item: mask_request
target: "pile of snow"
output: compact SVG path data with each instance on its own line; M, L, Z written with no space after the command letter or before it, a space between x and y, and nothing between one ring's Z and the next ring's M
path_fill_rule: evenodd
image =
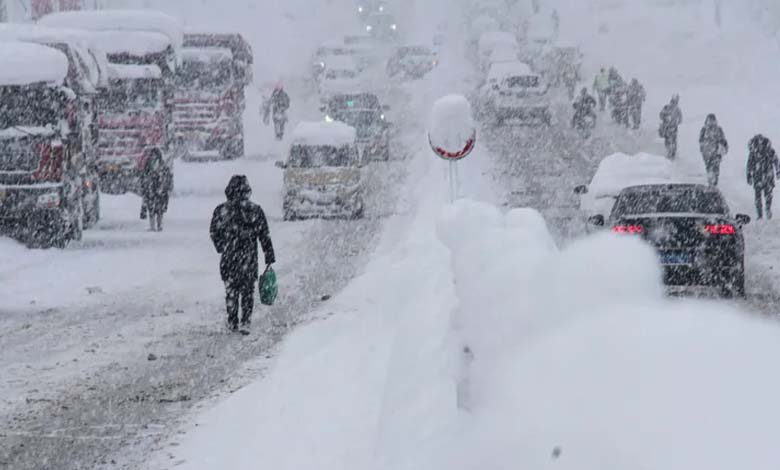
M46 26L70 28L98 31L154 32L167 36L174 47L178 49L182 46L184 33L182 24L174 17L154 10L102 10L100 11L74 11L54 13L40 19L39 23Z
M162 72L158 65L136 65L114 64L110 64L108 68L109 78L119 80L162 79Z
M356 142L356 129L344 123L336 121L328 122L301 122L293 131L291 137L291 145L326 146L339 147L347 145L354 145Z
M61 51L45 46L32 43L9 41L0 43L0 61L3 65L0 69L0 86L17 85L26 85L40 82L44 82L54 85L59 85L63 83L67 75L68 69L68 59Z
M471 105L463 95L449 95L437 100L434 104L429 125L429 140L432 147L452 153L459 153L465 148L473 148L476 136L476 126L472 116Z

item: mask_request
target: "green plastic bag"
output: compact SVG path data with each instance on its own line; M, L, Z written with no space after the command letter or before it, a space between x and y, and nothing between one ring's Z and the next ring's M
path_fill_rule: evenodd
M269 266L260 278L259 283L260 299L262 304L269 306L273 305L278 295L277 277L273 269Z

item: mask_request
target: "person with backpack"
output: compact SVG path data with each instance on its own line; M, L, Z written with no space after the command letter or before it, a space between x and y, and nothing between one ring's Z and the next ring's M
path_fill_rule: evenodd
M701 130L699 140L700 148L707 174L709 185L714 186L718 185L721 162L723 157L728 151L728 144L723 130L718 124L715 114L710 114L706 117L704 125Z
M163 216L167 211L170 194L173 184L173 177L171 171L165 163L160 150L153 149L141 175L141 190L142 200L141 219L148 217L150 224L150 231L162 231L162 224Z
M667 152L667 158L671 160L675 159L677 155L677 143L678 129L683 120L682 112L679 107L679 95L673 95L671 102L664 106L660 114L659 136L664 139Z
M634 130L639 130L641 123L643 105L646 99L646 93L642 84L635 78L633 78L630 83L627 90L627 99L628 117Z
M274 125L276 140L282 140L284 136L285 126L288 119L287 116L287 111L290 106L290 100L289 95L285 92L281 83L278 83L275 88L270 98L270 109Z
M748 146L749 150L749 155L747 165L747 183L754 188L756 210L758 219L762 219L765 211L767 219L772 219L772 212L773 192L775 187L776 177L780 177L780 162L770 140L765 136L758 134L751 139Z
M227 201L219 205L214 211L210 226L210 236L217 252L221 255L220 266L220 273L226 289L226 308L228 316L228 327L233 331L239 331L239 306L242 314L240 322L242 327L250 326L254 305L254 292L259 276L258 242L262 248L267 273L276 260L266 216L262 208L250 200L252 190L245 175L234 175L230 180L225 191Z

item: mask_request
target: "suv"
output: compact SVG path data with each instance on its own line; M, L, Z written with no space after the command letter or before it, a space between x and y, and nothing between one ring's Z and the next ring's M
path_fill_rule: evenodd
M539 124L549 126L552 120L547 93L548 89L540 75L533 72L529 66L521 62L503 62L491 64L486 83L483 87L482 94L483 103L492 113L497 125L502 125L509 121L517 122L521 124Z
M283 205L284 220L289 221L307 218L362 218L364 213L362 166L356 141L355 129L343 123L337 122L301 122L292 133L289 155L286 162L277 162L276 166L284 170L284 189L285 193Z
M656 248L664 271L664 283L670 286L704 286L717 287L725 297L741 296L745 295L744 242L742 227L750 222L750 217L743 214L731 215L727 203L718 189L710 186L695 184L652 184L629 187L621 191L608 218L601 215L592 216L588 221L595 226L608 226L613 233L639 236Z
M438 56L431 48L424 46L405 46L396 48L393 54L387 64L387 72L390 77L401 75L405 78L420 79L433 70L438 64Z
M377 96L369 93L362 93L358 94L341 94L333 96L322 109L325 114L325 121L340 121L356 129L357 142L362 151L363 160L376 159L387 161L390 159L390 139L389 124L386 120L384 112L390 107L381 105Z

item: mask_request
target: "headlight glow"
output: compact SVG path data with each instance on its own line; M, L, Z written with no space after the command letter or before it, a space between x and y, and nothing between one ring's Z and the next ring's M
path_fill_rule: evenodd
M324 119L326 123L327 122L333 122L334 120L333 118L328 115L326 115Z
M358 12L361 13L363 13L364 10L362 6L359 6L358 8Z
M396 24L392 24L391 27L392 30L396 30L397 29L397 25Z

